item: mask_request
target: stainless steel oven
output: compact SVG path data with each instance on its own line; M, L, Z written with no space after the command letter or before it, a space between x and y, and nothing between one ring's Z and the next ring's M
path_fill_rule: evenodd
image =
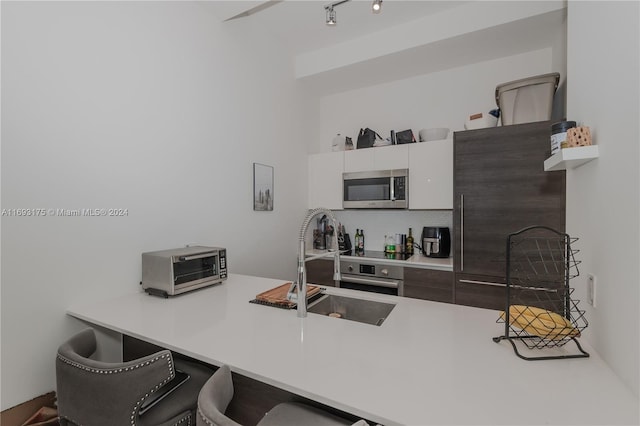
M360 258L353 256L342 256L340 264L341 274L341 279L338 287L343 288L387 294L402 296L404 295L403 280L403 267L398 265L391 265L379 262L374 259L366 258Z

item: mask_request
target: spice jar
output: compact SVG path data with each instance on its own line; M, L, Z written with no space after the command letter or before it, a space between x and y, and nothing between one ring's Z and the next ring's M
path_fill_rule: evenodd
M551 154L553 155L561 149L567 147L567 131L571 128L576 127L576 121L564 121L553 124L551 128Z

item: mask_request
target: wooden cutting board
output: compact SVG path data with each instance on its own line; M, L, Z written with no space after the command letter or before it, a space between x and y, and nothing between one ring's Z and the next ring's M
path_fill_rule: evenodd
M279 286L261 293L256 296L256 301L261 303L277 305L279 306L292 308L296 306L296 303L288 300L286 295L292 282L288 282ZM307 299L315 295L321 291L320 287L313 285L307 285Z

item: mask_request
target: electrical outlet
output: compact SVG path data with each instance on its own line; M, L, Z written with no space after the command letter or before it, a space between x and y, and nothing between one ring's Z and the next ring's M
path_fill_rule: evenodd
M587 291L588 303L595 308L596 306L596 279L595 275L592 274L588 274L587 279Z

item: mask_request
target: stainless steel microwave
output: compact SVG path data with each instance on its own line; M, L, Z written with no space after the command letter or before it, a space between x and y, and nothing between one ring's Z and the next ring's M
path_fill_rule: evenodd
M352 208L363 208L367 209L380 208L391 209L395 208L400 209L404 209L408 208L408 169L395 169L393 170L385 170L361 172L351 172L343 173L343 208L347 209Z
M226 249L218 247L193 246L152 252L142 253L142 286L146 293L167 297L219 283L227 278L227 266Z

